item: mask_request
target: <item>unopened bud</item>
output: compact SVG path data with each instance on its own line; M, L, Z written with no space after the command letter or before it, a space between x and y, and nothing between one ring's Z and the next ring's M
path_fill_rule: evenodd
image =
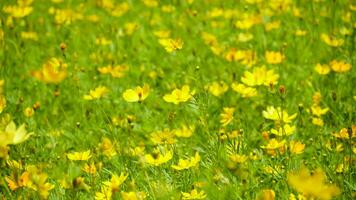
M281 94L285 94L286 90L285 86L283 85L282 84L279 88L280 95Z

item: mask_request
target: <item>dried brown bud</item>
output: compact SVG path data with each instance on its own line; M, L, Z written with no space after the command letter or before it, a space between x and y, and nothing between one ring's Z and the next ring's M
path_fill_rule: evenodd
M282 84L279 88L280 95L281 94L285 94L286 90L285 86L283 85Z
M66 44L62 42L60 45L61 50L64 51L66 50L67 46Z
M37 101L33 106L34 111L35 110L39 109L41 105L39 101Z

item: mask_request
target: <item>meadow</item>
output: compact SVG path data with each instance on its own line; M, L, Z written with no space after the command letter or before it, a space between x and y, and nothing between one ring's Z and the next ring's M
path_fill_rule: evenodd
M56 199L135 200L149 199L272 200L276 199L305 200L356 199L355 145L356 129L356 75L355 70L356 52L356 2L350 0L87 0L0 0L0 199Z

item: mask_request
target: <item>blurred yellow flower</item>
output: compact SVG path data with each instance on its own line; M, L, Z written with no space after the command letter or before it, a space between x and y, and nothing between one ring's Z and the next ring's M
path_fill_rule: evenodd
M170 53L174 51L182 49L183 45L183 41L180 39L162 38L163 39L159 39L159 43L164 47L166 51Z
M220 115L220 119L221 117L220 123L223 125L221 126L226 126L233 120L234 116L233 116L235 109L236 108L229 107L225 107L224 109L223 107L223 111Z
M145 192L137 192L132 191L128 192L121 192L121 196L123 200L141 200L145 199L147 195L146 194Z
M214 82L206 86L206 87L211 94L218 97L219 96L220 96L225 93L228 89L229 88L228 85L223 82L218 82L214 81Z
M240 94L243 98L247 98L257 96L258 94L258 93L256 89L256 88L245 86L244 84L236 83L232 83L231 88L236 92Z
M164 95L163 99L167 102L173 103L177 105L178 104L182 102L186 102L187 101L191 98L194 93L190 91L190 87L188 85L184 85L181 89L174 89L171 94L168 94Z
M325 114L329 111L329 108L323 108L323 110L320 106L316 105L313 105L311 108L312 114L318 117L320 117Z
M351 64L347 63L343 61L340 61L334 60L329 63L329 66L330 64L332 70L336 72L342 73L345 72L350 71L351 67L352 68Z
M290 152L294 154L299 154L303 153L305 148L305 144L302 143L298 141L290 141L289 146Z
M156 37L161 38L168 38L170 35L170 30L158 30L153 32Z
M275 194L274 190L270 189L265 189L264 191L263 189L257 199L258 200L274 200L275 198Z
M241 154L233 154L229 156L229 157L232 162L239 163L243 163L247 161L248 160L248 156Z
M280 128L277 130L272 128L270 131L272 134L279 136L288 136L294 133L294 132L296 128L295 126L290 126L289 124L285 124L282 129L282 127L278 127Z
M109 65L110 66L102 67L98 68L98 71L102 74L109 74L113 77L116 78L120 78L124 76L126 71L128 71L129 67L125 65L119 65L115 66Z
M313 117L312 120L312 124L319 126L323 126L324 125L324 121L320 118L316 117Z
M16 128L16 124L12 121L5 127L5 130L0 130L0 147L4 147L8 145L15 145L23 142L27 140L30 136L34 134L33 132L27 133L26 129L25 128L25 124L22 124L20 127Z
M287 176L288 184L298 192L308 197L309 198L316 198L324 200L329 200L333 198L331 197L337 196L341 193L339 188L335 185L326 183L326 176L324 172L320 169L315 170L314 173L311 174L308 169L303 166L299 171L291 172L289 172Z
M0 94L0 113L2 113L6 106L6 100L5 96L1 95L1 92Z
M26 5L21 5L5 6L3 9L4 12L10 15L15 18L22 18L32 13L33 9L34 8L30 6L30 4Z
M267 70L265 66L261 66L263 67L257 67L253 69L253 72L245 71L243 77L241 77L241 81L245 84L249 86L256 86L261 85L270 86L271 84L275 85L278 83L279 75L274 73L274 71L273 69L269 70Z
M115 147L114 145L109 138L104 137L101 142L99 146L100 146L100 150L103 154L109 158L111 158L117 154L116 149L115 151Z
M172 159L173 155L171 151L169 151L164 154L162 154L158 152L154 152L151 154L146 154L144 157L144 162L151 165L158 166L162 164L167 162Z
M65 79L67 75L67 64L63 63L60 59L54 58L52 58L49 60L44 64L43 65L41 70L37 70L32 72L32 76L41 81L48 83L58 84L59 83Z
M337 133L333 133L332 135L337 138L343 139L347 139L354 138L356 137L356 125L352 125L351 128L352 129L343 128L338 132Z
M31 182L29 178L29 172L25 171L17 179L15 176L9 177L5 177L5 180L7 184L11 191L14 191L18 189L18 188L31 186Z
M286 141L285 140L279 141L274 138L270 140L269 141L267 145L264 145L260 147L267 150L272 150L277 149L284 146Z
M151 141L155 144L172 144L176 143L175 134L170 130L166 128L162 131L158 131L151 133Z
M282 63L285 57L283 54L277 51L267 51L265 54L265 58L267 63L272 64L278 64Z
M36 32L23 32L25 31L21 32L21 38L26 39L37 41L38 40L38 36Z
M35 111L34 110L32 107L26 107L23 112L26 117L32 117L33 116Z
M319 63L315 66L315 70L318 74L323 75L329 74L330 70L330 67L328 65L324 64L321 64Z
M87 163L83 166L82 170L87 173L92 175L96 175L97 171L97 168L94 163L88 164Z
M88 151L78 152L69 153L68 152L67 157L69 160L80 161L85 161L91 158L92 157L91 152L90 150L86 150Z
M113 174L110 180L111 181L106 181L102 183L107 187L110 188L112 192L116 192L119 191L119 188L122 184L127 178L129 174L126 174L122 172L121 171L120 176L119 176L115 174Z
M332 36L326 35L328 34L323 33L322 35L321 33L321 40L325 42L328 45L334 47L338 47L343 45L344 41L343 39L338 39Z
M129 89L124 92L123 95L124 100L128 102L141 102L147 98L149 94L150 90L150 89L149 85L145 84L142 86L144 87L138 86L134 89Z
M91 90L90 89L89 94L83 96L84 99L86 100L90 100L99 99L105 96L109 91L110 90L106 87L104 86L100 86L94 89L95 90Z
M189 169L189 168L197 166L201 159L201 158L198 152L196 152L194 157L190 157L190 159L185 159L187 160L181 159L180 158L177 165L172 165L171 167L176 170L180 170Z
M237 38L238 41L241 42L247 42L253 39L254 35L253 37L253 34L246 32L248 33L239 33L238 37Z
M297 113L294 114L290 116L289 115L287 112L288 111L283 110L283 113L280 107L274 108L274 106L268 106L266 110L262 112L264 118L272 120L279 122L279 121L283 121L285 123L291 123L291 122L295 117L296 119Z
M177 137L182 137L187 138L191 137L193 133L195 128L193 127L195 126L188 126L184 125L179 129L174 129L173 132Z
M206 197L206 195L204 191L197 192L199 191L195 189L191 190L189 193L183 192L182 193L182 199L185 200L203 199L207 198Z

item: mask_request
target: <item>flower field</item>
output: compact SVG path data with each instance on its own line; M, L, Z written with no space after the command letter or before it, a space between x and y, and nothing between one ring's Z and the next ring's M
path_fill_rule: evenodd
M156 200L196 199L257 200L307 200L356 199L355 155L356 151L356 75L355 70L356 52L356 2L351 0L116 0L1 0L0 5L0 199L35 199Z

